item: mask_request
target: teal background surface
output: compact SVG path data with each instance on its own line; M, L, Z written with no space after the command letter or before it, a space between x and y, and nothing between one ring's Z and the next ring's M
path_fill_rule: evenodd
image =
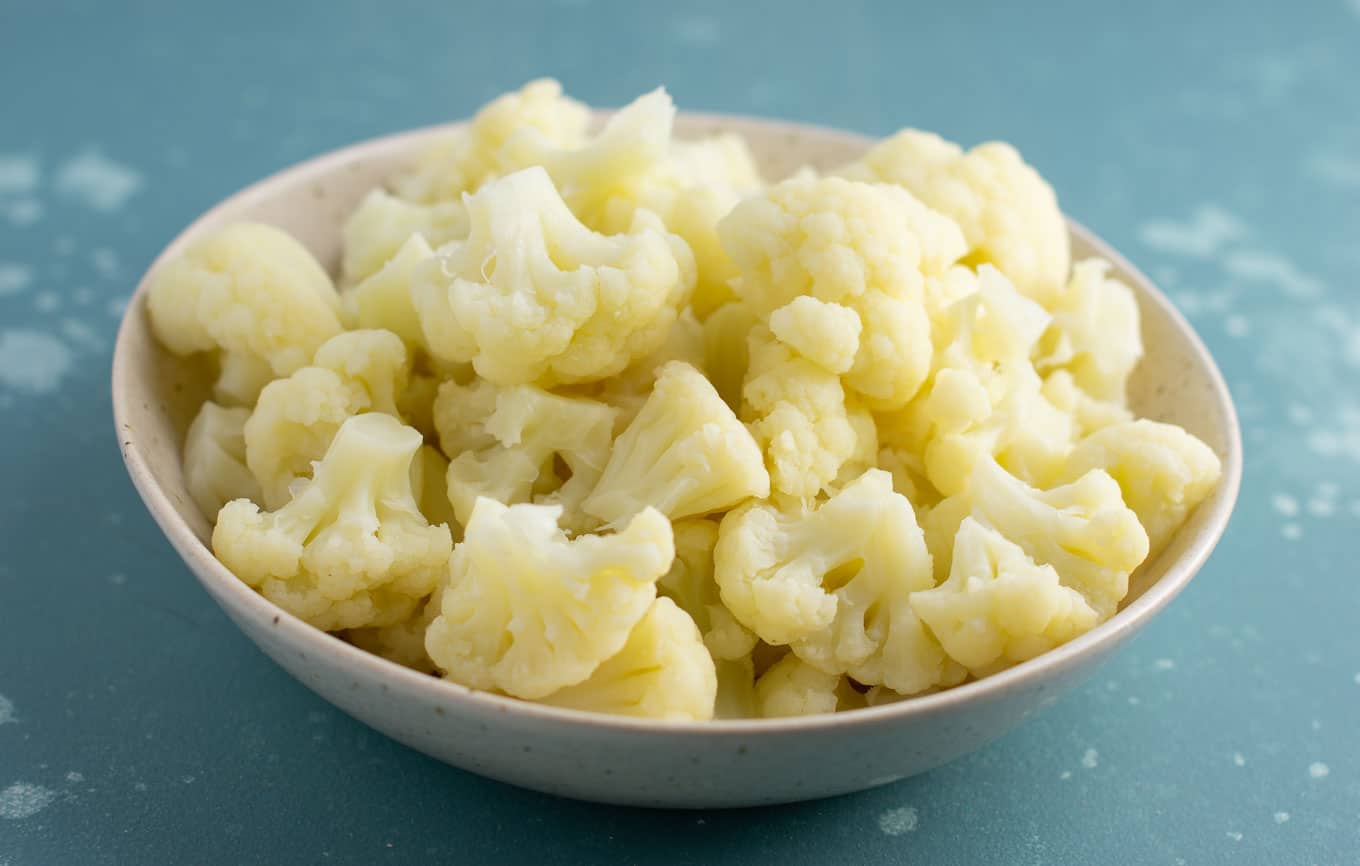
M0 864L419 863L940 863L1357 864L1360 852L1360 227L1360 2L842 4L487 4L0 2L0 696ZM289 163L369 136L464 116L488 98L543 73L558 76L576 97L609 106L664 82L682 108L762 114L883 134L909 124L966 142L1009 139L1052 181L1066 210L1115 244L1168 289L1218 357L1242 413L1247 453L1246 486L1221 548L1185 593L1086 686L994 745L934 772L864 794L787 807L720 813L645 812L562 801L476 778L406 750L330 708L257 652L196 585L149 518L126 479L114 440L107 384L112 337L125 300L155 253L194 216L234 190Z

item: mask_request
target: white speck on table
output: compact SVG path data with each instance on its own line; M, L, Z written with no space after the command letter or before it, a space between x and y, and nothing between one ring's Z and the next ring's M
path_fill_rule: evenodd
M1283 493L1277 493L1272 497L1271 502L1275 511L1285 517L1292 517L1298 515L1299 511L1299 503L1293 496Z
M909 805L888 810L879 815L878 824L880 829L885 835L898 836L915 831L918 827L919 819L917 810Z
M0 386L35 394L53 392L73 366L72 352L65 343L48 333L24 329L14 329L0 332Z
M11 820L19 820L27 818L40 812L48 806L57 796L56 792L42 786L25 782L15 782L0 792L0 819Z
M1273 816L1276 824L1283 824L1288 822L1291 816L1289 812L1285 811L1276 811Z
M1081 761L1081 765L1087 769L1093 769L1098 766L1099 756L1098 751L1093 748L1088 748L1083 755Z
M1311 763L1308 769L1309 776L1314 779L1321 779L1327 777L1330 773L1330 769L1328 765L1320 761Z
M141 172L108 158L96 150L88 150L67 162L58 170L55 181L55 187L58 194L75 200L93 210L104 212L116 211L142 187L143 181Z

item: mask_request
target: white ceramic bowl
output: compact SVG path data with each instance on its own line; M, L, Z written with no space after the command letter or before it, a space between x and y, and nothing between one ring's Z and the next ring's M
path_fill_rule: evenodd
M556 709L474 691L400 667L302 623L249 589L215 559L208 546L211 528L186 492L179 456L186 426L209 389L205 371L167 354L154 341L145 317L145 277L122 322L113 363L113 404L117 432L128 471L150 512L202 585L251 640L301 682L360 721L437 759L505 782L580 799L649 806L729 807L805 800L877 786L928 770L982 746L1066 693L1171 600L1201 567L1227 524L1242 474L1240 435L1230 395L1212 359L1192 329L1150 281L1085 229L1069 223L1074 257L1102 254L1138 295L1148 354L1131 381L1131 404L1140 414L1180 424L1207 442L1223 458L1223 479L1157 560L1144 565L1133 577L1130 594L1117 615L1087 634L1049 653L994 676L936 694L852 713L803 718L695 723L662 723ZM176 238L154 263L149 274L195 239L231 221L251 218L289 230L332 270L340 258L340 224L364 193L406 162L443 126L377 139L322 156L265 179L212 208ZM734 117L681 114L677 132L686 138L728 129L746 136L769 178L778 178L805 164L827 168L856 157L869 143L864 137L832 130Z

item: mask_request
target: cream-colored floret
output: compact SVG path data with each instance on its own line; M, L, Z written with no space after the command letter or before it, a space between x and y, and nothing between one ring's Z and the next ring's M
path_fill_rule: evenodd
M628 234L606 236L587 229L567 208L543 169L535 166L494 181L466 198L471 224L469 238L442 247L434 261L422 266L412 284L412 295L429 352L446 361L471 362L480 375L500 385L592 382L611 376L662 346L692 288L694 279L693 257L684 241L666 232L655 216L640 210Z
M203 404L187 431L183 460L185 486L205 517L212 523L223 504L234 499L262 500L260 486L247 467L245 460L246 449L243 428L251 412L244 408L225 408L209 401Z
M540 699L545 704L576 709L655 719L705 721L714 718L717 678L714 664L692 619L668 598L657 598L629 635L621 650L603 663L585 680Z
M655 598L655 581L669 569L674 554L670 523L652 508L637 515L620 533L604 536L584 535L570 541L558 526L559 506L504 505L487 498L479 499L451 560L440 612L427 631L426 648L435 664L452 680L474 688L498 690L524 699L538 699L585 680L606 660L618 653Z
M420 266L434 257L434 251L422 234L411 235L390 260L377 271L364 279L343 295L347 318L358 328L382 328L397 334L411 350L424 348L424 338L411 295L411 283Z
M345 284L354 286L384 268L414 236L419 235L431 246L438 247L448 242L466 237L469 227L467 210L461 201L450 201L427 205L415 204L392 195L381 189L375 189L368 194L342 226L342 277Z
M1094 399L1124 405L1127 379L1143 355L1138 305L1131 289L1121 281L1108 275L1111 265L1103 259L1089 259L1074 264L1070 282L1052 307L1052 323L1038 347L1036 366L1042 374L1059 369L1070 371L1076 384Z
M673 529L676 556L669 571L658 581L658 592L672 599L689 614L699 628L705 644L716 661L733 661L743 659L750 654L756 642L756 636L737 621L722 603L714 576L713 550L718 536L718 522L705 519L689 519L674 522Z
M670 362L659 371L653 391L628 428L615 441L613 451L597 485L581 506L585 512L618 526L649 505L673 520L726 510L751 497L763 498L769 494L770 482L756 441L701 373L685 362Z
M911 607L937 638L949 656L979 677L1034 657L1091 629L1100 619L1078 592L1063 585L1052 565L1037 565L1022 548L970 517L964 519L954 538L950 576L941 586L911 594Z
M448 526L431 526L421 514L411 484L411 463L422 441L419 433L386 414L368 413L346 420L318 464L311 480L303 483L289 502L277 510L263 512L250 500L237 499L222 508L211 540L215 554L237 576L279 606L319 628L330 630L391 625L406 619L435 588L447 565L452 543Z
M288 375L309 363L318 346L341 331L339 298L328 275L304 247L284 231L265 224L244 222L231 224L191 244L184 252L160 266L150 280L146 304L154 334L161 343L177 355L211 352L217 355L221 371L213 393L220 404L252 405L263 386L273 378Z

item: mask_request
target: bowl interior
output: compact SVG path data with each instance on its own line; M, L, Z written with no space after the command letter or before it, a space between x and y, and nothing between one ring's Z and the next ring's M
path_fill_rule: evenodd
M1205 441L1224 461L1224 479L1157 559L1144 564L1134 576L1129 594L1122 606L1126 613L1155 586L1160 588L1144 607L1159 606L1187 581L1222 531L1234 501L1240 477L1240 446L1237 423L1227 389L1206 350L1181 316L1142 274L1079 225L1070 224L1074 259L1100 254L1113 261L1116 274L1134 289L1140 305L1146 355L1130 382L1130 403L1138 415L1179 424ZM170 355L153 338L145 314L144 280L126 313L115 352L113 394L119 438L131 472L158 521L185 557L213 559L207 547L211 528L187 492L180 459L184 434L199 405L208 396L212 370ZM365 193L411 159L430 138L455 127L446 126L405 133L357 145L297 166L244 190L203 215L165 249L152 270L200 236L230 222L247 219L271 223L293 234L334 273L340 258L340 226ZM854 158L869 144L869 139L839 131L743 118L681 114L676 129L683 138L733 130L746 136L767 178L779 178L806 164L824 170ZM240 584L214 560L199 570L202 579ZM1111 628L1125 614L1096 629Z

